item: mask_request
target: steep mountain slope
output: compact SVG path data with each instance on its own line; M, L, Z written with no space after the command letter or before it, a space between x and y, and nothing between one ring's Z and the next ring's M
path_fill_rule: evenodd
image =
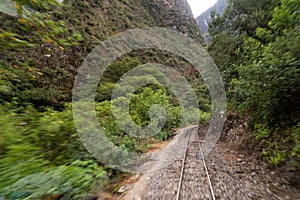
M3 65L7 66L7 70L14 74L26 72L35 78L17 76L21 84L14 84L14 80L10 80L10 76L6 78L9 83L6 83L5 89L0 90L1 96L6 99L11 99L17 96L20 102L29 102L38 105L48 105L57 107L61 103L69 101L73 82L73 76L87 54L98 44L105 39L114 34L137 27L165 27L177 30L186 34L203 44L204 42L186 0L178 1L172 0L138 1L128 0L124 1L112 0L101 1L95 0L90 1L66 0L60 6L49 0L44 2L51 2L51 6L47 6L47 3L42 3L38 0L35 4L28 0L23 4L38 8L43 16L26 18L18 17L13 17L4 13L0 13L2 19L0 23L1 31L1 41L3 49L0 54L1 61ZM16 66L14 71L10 70L12 66ZM14 48L6 48L9 47L17 47L18 51ZM38 20L41 25L36 25ZM54 78L54 74L60 74ZM51 23L46 27L44 24ZM26 82L27 87L23 87Z
M175 1L171 0L172 1L168 0L163 0L164 3L170 7L175 8L183 15L185 15L192 18L193 16L192 11L187 1L188 0L179 0Z
M227 5L227 0L218 0L217 3L206 11L196 18L196 20L200 28L202 35L205 39L205 40L207 44L210 40L210 38L208 32L209 24L212 20L211 16L211 12L215 11L215 14L220 15L222 15Z

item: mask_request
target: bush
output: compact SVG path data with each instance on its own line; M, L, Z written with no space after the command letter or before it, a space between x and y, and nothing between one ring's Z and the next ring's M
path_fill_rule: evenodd
M83 195L90 192L97 187L101 185L102 178L105 178L105 171L98 163L93 160L82 145L80 140L75 131L70 106L66 105L67 109L60 112L49 109L42 113L37 111L31 106L23 108L14 109L13 106L8 104L7 107L0 106L0 124L1 128L0 133L0 193L12 199L33 199L31 198L40 199L43 195L66 194L73 196Z

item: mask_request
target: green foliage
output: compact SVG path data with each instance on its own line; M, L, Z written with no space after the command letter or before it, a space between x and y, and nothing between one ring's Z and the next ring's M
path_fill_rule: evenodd
M294 144L293 150L291 154L291 156L296 158L299 162L300 158L300 130L299 125L300 125L298 122L298 126L297 126L293 129L291 130L293 130L291 135L292 137L292 141L293 141L295 145ZM285 130L288 131L290 130Z
M277 167L284 161L285 161L287 155L286 151L282 151L279 146L282 146L275 142L271 142L273 143L269 143L270 150L268 151L264 149L263 148L262 154L263 156L268 162L276 167Z
M250 37L256 37L256 29L259 28L266 27L269 21L272 17L273 10L278 3L277 0L239 0L230 0L226 9L225 10L224 15L215 17L210 24L209 28L209 32L212 37L211 43L210 43L208 48L211 55L221 71L227 89L232 90L229 84L232 79L239 77L238 71L237 67L245 61L241 57L243 53L242 51L243 47L247 47L247 44L244 44L244 39Z
M14 99L21 105L30 103L43 110L45 106L50 106L56 109L63 109L64 103L69 102L71 97L72 85L76 71L86 56L95 46L108 37L116 33L129 29L139 27L149 27L157 26L161 21L153 18L151 9L146 2L140 1L113 1L108 3L96 0L88 1L78 1L80 0L64 1L61 5L54 0L40 1L21 0L17 2L21 13L16 17L14 17L1 13L0 32L1 63L7 65L6 70L13 74L17 77L18 82L16 83L8 79L4 86L0 86L0 93L6 101ZM189 71L185 71L184 68L187 64L182 64L182 59L173 55L153 50L150 50L143 55L143 49L127 55L111 64L111 67L107 69L97 91L96 100L100 102L110 99L110 93L114 85L124 72L140 64L149 62L166 63L179 68L189 77L192 77ZM191 23L187 26L183 23L188 20L182 17L177 21L180 21L181 29L186 31L187 27L193 32L198 28ZM163 3L165 9L170 9ZM106 85L104 89L100 87ZM97 20L94 20L96 15Z
M299 67L300 61L296 49L297 49L288 44L296 42L300 36L299 27L296 23L293 22L295 16L290 17L289 29L277 30L281 22L276 23L277 18L277 14L276 10L285 8L285 1L282 1L282 6L275 8L274 17L269 23L271 31L276 32L276 36L267 36L270 31L266 29L262 28L257 29L257 38L265 38L268 43L264 44L258 40L252 37L248 37L244 41L245 44L243 48L242 57L243 63L238 66L239 78L235 80L232 84L236 91L240 91L236 95L235 99L243 102L247 108L252 108L251 114L254 123L265 123L272 126L286 120L288 116L293 117L292 123L295 123L297 119L294 118L299 112L295 96L299 91ZM296 5L293 5L293 9L297 10ZM281 19L286 21L289 19Z
M34 1L28 0L19 0L14 5L18 11L18 15L14 17L1 13L0 32L0 47L1 51L0 56L1 57L0 64L1 75L0 80L0 101L8 101L15 100L21 105L25 105L29 102L41 107L46 106L52 106L60 109L67 98L66 91L71 89L65 87L74 80L69 70L65 70L59 66L54 67L50 65L58 65L58 62L46 61L52 57L61 57L61 53L69 46L77 46L82 39L81 35L78 31L74 30L67 26L65 21L56 19L53 14L54 10L58 11L62 11L62 6L54 0L48 0L44 1L38 0ZM52 77L48 72L52 69Z
M158 134L157 138L165 140L172 132L172 128L178 127L180 122L180 109L177 107L170 104L168 96L167 97L166 92L160 89L156 91L149 87L143 87L138 94L131 94L130 103L127 98L121 97L113 100L117 105L129 103L130 112L131 119L127 120L133 120L139 127L147 126L151 118L148 113L151 106L155 104L159 104L165 108L167 112L167 121L161 133L156 133ZM125 149L129 151L143 151L147 150L143 147L146 143L147 145L147 140L140 140L130 135L127 135L121 131L116 123L111 111L111 102L105 101L97 104L96 108L97 114L100 124L104 129L107 136L113 143L120 146ZM121 116L123 113L116 113ZM126 124L126 120L122 122Z
M25 106L28 104L34 104L38 107L42 108L46 106L50 106L58 108L61 108L66 100L66 96L56 85L61 85L62 88L65 85L60 83L63 81L67 81L71 79L70 74L63 69L51 70L46 67L40 72L28 64L24 63L19 63L10 67L4 60L0 60L0 69L1 73L0 78L0 101L3 102L9 101L13 101L17 102L21 106ZM52 82L47 85L41 87L37 80L40 79L45 82L46 76L52 78Z
M268 127L266 127L262 124L256 124L254 128L256 129L255 139L258 140L267 139L269 136L270 138L271 132Z
M177 105L171 104L173 96L168 96L167 90L159 86L154 87L153 85L141 88L133 94L128 94L128 99L124 97L120 97L112 101L106 101L96 104L96 109L99 122L104 129L105 132L110 141L129 151L140 151L145 153L147 144L151 138L146 140L142 140L126 134L122 132L116 122L111 110L111 104L113 103L119 106L129 103L129 108L130 118L125 117L125 121L120 122L124 125L129 124L126 120L131 120L140 127L148 126L151 119L151 117L148 112L153 105L158 104L166 110L166 122L162 130L155 134L154 138L161 140L166 140L171 133L173 129L178 127L182 124L187 124L194 119L193 115L198 115L200 118L200 123L206 124L210 118L210 114L208 112L194 108L190 108L186 113L187 122L181 122L181 108ZM116 110L115 112L119 117L120 119L124 119L124 117L122 118L123 113ZM136 80L142 79L144 80L148 77L134 77L130 80ZM125 87L125 93L127 90Z
M9 197L9 199L40 199L53 195L62 194L71 198L77 199L83 197L89 193L93 192L95 194L103 187L106 181L106 173L102 167L98 167L100 166L92 160L87 161L75 161L70 165L64 165L56 167L50 169L45 172L37 172L24 177L20 179L8 187L4 188L3 193L4 195Z
M1 128L0 133L1 137L0 144L0 193L11 197L20 195L19 199L24 199L25 195L29 199L38 199L42 196L57 194L67 194L73 196L83 195L90 192L97 187L102 187L101 182L106 183L101 179L105 177L105 172L99 164L97 164L85 150L80 141L75 131L70 108L67 106L67 110L61 112L50 110L41 113L30 107L15 109L9 105L6 107L1 106L0 112L1 116L0 123Z
M270 132L267 128L258 128L256 134L256 139L262 140L264 147L262 151L262 155L264 159L271 163L273 166L277 167L281 165L286 161L289 161L289 167L293 170L297 170L299 166L298 165L300 158L300 148L299 122L298 125L285 129L287 130L282 130L278 129L274 132Z
M298 141L292 136L294 132L285 132L298 123L300 119L299 101L300 87L299 76L300 78L300 59L299 55L300 43L300 31L299 27L300 13L299 14L300 6L298 1L292 0L257 1L231 0L224 16L219 16L212 22L211 27L212 42L209 48L211 54L215 59L223 74L227 85L228 96L238 110L250 117L250 124L256 133L255 138L263 143L265 147L263 154L270 163L277 166L291 158L295 151Z
M0 48L3 48L13 50L24 50L25 47L33 47L39 44L44 43L52 43L58 45L70 45L75 44L77 38L77 41L81 39L81 35L75 32L74 35L76 37L64 37L67 32L64 21L53 21L50 15L46 11L50 11L54 7L58 10L59 5L56 1L52 0L42 1L21 0L16 2L16 8L18 12L18 16L12 20L3 21L0 25ZM31 9L24 9L25 7Z
M0 166L1 170L0 175L1 179L0 186L0 190L22 177L30 174L35 172L36 168L44 169L48 162L39 155L40 148L36 147L29 143L33 140L34 136L25 134L23 135L21 131L16 127L18 123L15 120L16 114L6 109L1 107L0 111L1 115L1 139L3 139L0 144L1 150Z

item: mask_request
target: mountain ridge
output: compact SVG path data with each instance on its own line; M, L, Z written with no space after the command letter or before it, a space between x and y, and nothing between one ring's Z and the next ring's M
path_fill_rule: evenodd
M212 20L211 16L211 12L215 11L215 14L220 15L222 15L224 12L227 5L227 0L218 0L214 5L204 12L199 16L195 19L200 28L200 30L207 44L208 43L209 43L210 39L209 32L208 34L209 24Z

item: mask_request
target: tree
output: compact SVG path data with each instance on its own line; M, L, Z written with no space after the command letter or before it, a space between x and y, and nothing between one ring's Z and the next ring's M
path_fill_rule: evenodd
M260 1L252 0L230 0L226 9L222 16L217 15L212 21L209 26L209 32L212 37L212 39L208 49L212 57L220 69L224 76L224 80L228 90L230 80L238 76L237 66L238 66L244 61L240 59L242 53L241 51L244 45L244 39L248 37L256 37L256 29L259 27L267 27L268 23L272 17L272 11L279 2L276 0L258 0Z
M257 1L231 0L224 16L218 17L211 23L211 33L213 37L209 50L223 73L227 84L228 95L232 104L243 113L247 113L250 118L250 124L255 132L255 138L263 143L264 148L263 153L264 157L273 164L277 166L288 158L291 160L299 158L299 138L296 133L299 133L300 110L298 105L300 100L300 28L299 24L300 18L300 3L296 0L262 1Z

